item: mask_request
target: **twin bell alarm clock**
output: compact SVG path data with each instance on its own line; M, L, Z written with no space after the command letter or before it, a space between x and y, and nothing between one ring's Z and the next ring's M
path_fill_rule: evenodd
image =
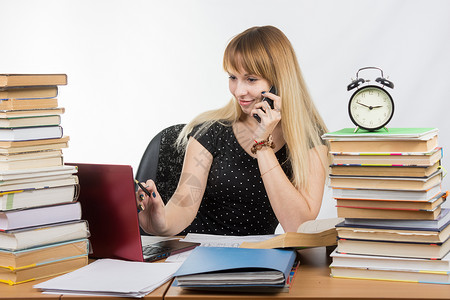
M356 131L360 128L370 131L374 131L383 128L387 130L386 126L392 118L394 111L394 103L392 98L388 91L384 88L394 89L394 85L392 82L384 78L382 69L375 67L365 67L358 70L356 74L356 79L351 82L347 87L348 92L349 91L356 89L350 98L348 106L348 112L352 122L357 126L355 130ZM359 72L368 69L375 69L381 71L381 77L376 78L374 84L370 83L370 81L359 77Z

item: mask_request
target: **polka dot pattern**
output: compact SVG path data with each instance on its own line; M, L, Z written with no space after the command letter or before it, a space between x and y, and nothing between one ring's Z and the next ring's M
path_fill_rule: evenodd
M215 122L207 131L198 136L193 136L212 154L213 159L204 196L197 215L193 222L182 234L191 232L226 235L244 235L273 234L278 223L269 201L266 191L261 178L257 160L248 154L238 142L231 126L225 126ZM290 175L288 164L283 164L286 160L286 150L284 146L276 155L286 174Z

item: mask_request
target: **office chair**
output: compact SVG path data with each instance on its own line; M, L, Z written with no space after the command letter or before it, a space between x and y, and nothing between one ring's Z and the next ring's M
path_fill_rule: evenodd
M173 194L177 186L179 178L181 173L184 156L184 150L180 152L174 144L178 136L185 124L177 124L166 128L159 132L149 143L141 159L135 178L141 182L146 182L149 178L155 181L158 191L164 201L167 202Z

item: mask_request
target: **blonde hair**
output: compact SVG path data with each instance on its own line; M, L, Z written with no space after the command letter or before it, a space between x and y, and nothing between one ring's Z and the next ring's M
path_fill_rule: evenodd
M285 35L278 28L271 26L249 28L232 39L225 50L223 61L223 67L226 72L234 73L243 70L248 73L263 77L276 87L278 95L283 99L281 109L282 115L281 124L293 173L291 181L295 187L308 189L309 149L325 144L319 137L328 130L325 124L318 112L309 94L298 63L293 47ZM217 121L230 124L238 121L242 111L237 101L233 97L229 103L220 109L204 112L188 123L180 134L177 143L184 146L187 142L187 136L195 126L201 124L199 132L206 130L211 124ZM323 167L327 169L328 163L323 161Z

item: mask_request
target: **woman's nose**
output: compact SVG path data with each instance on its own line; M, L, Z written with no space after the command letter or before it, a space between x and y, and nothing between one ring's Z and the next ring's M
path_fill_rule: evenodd
M245 96L248 92L247 86L243 83L238 83L236 86L235 92L236 96Z

